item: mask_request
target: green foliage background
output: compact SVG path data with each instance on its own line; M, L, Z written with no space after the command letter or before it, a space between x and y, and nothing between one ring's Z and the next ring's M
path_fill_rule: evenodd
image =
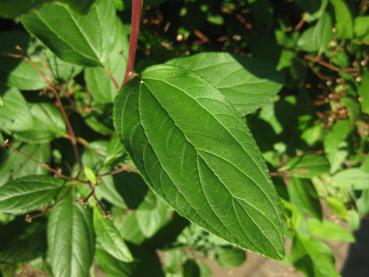
M207 0L144 1L144 10L136 62L137 77L117 93L116 84L122 85L127 60L131 3L123 0L53 0L14 1L0 0L0 140L2 144L0 162L0 276L16 276L23 271L34 271L47 276L94 276L97 267L108 276L212 276L206 261L209 257L225 267L237 267L247 261L245 248L276 259L308 276L338 276L332 251L326 244L328 240L355 243L353 232L359 229L361 220L369 211L369 69L369 3L365 0L278 1L268 0L215 1ZM141 146L149 141L152 152ZM290 242L284 252L284 239Z

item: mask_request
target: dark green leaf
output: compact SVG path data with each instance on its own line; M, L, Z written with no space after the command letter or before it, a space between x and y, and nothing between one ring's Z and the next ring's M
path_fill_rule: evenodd
M244 115L254 111L264 105L273 102L277 99L277 94L281 88L282 84L282 77L272 66L263 62L248 58L238 58L226 53L202 53L190 57L180 58L169 61L168 63L188 70L192 70L198 73L222 93L230 103L234 105L236 109Z
M46 176L27 176L9 182L0 188L0 212L5 212L15 214L20 214L39 209L44 208L54 199L64 186L65 181L54 177Z
M31 224L27 223L24 219L19 217L10 223L4 226L0 226L0 235L2 242L0 248L0 263L13 264L27 262L33 260L43 255L46 251L46 230L44 222L40 222L36 221Z
M232 106L225 100L223 95L196 73L168 65L150 67L143 72L141 83L136 80L124 87L115 103L114 114L115 129L123 141L126 148L144 177L146 182L178 212L185 217L223 238L242 247L279 259L284 256L284 225L282 221L280 201L268 175L266 167L251 135Z
M52 268L53 276L58 277L70 277L72 276L85 277L89 276L89 272L94 256L94 248L95 242L93 228L92 211L88 208L86 208L76 202L72 193L68 193L51 211L48 224L48 257Z
M39 39L58 56L65 61L77 64L92 66L102 65L106 60L107 55L110 51L115 39L116 27L116 19L114 5L112 1L108 0L99 0L91 9L87 15L80 15L72 9L65 5L58 3L51 3L45 4L40 8L22 17L21 20L25 28ZM60 26L60 22L63 22L63 27Z

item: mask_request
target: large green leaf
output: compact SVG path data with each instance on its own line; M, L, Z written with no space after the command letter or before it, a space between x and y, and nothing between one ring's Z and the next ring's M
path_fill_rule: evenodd
M105 218L97 208L95 208L94 213L94 226L97 238L97 241L102 248L108 253L117 259L126 262L132 262L133 258L121 235L114 225L112 221Z
M72 63L90 66L94 66L103 64L109 51L115 39L116 29L116 19L114 5L112 1L108 0L99 0L91 9L88 14L84 15L79 14L67 6L59 3L48 3L26 15L22 16L21 20L25 28L39 39L57 55L64 60ZM59 26L63 21L63 27Z
M243 114L252 112L264 105L272 102L277 99L277 94L282 85L282 76L272 66L261 61L249 58L238 58L226 53L202 53L193 56L175 59L168 62L168 63L188 70L192 70L197 72L220 91L235 108Z
M102 104L113 103L114 99L117 94L116 89L111 79L107 75L104 68L98 67L92 68L85 68L85 75L86 84L94 100L94 104ZM128 45L127 34L121 22L117 18L117 35L115 43L113 47L107 57L106 66L114 77L118 84L122 84L126 67L127 58L128 52Z
M57 195L63 187L65 183L64 180L48 176L27 176L9 182L0 188L0 212L5 212L15 214L20 214L46 207Z
M93 260L95 240L94 236L92 214L91 209L84 207L76 202L72 193L68 193L51 211L48 224L48 255L54 277L69 277L74 276L82 277L89 276L89 270Z
M213 233L239 246L276 258L282 258L284 254L284 226L282 219L280 201L269 177L260 153L250 133L233 107L228 103L220 92L198 74L170 65L162 65L148 68L143 72L141 81L135 80L124 87L115 103L114 114L115 129L148 184L168 203L182 215Z

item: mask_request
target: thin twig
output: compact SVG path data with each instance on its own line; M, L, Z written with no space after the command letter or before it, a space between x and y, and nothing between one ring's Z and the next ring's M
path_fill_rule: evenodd
M316 57L311 55L305 55L304 58L305 60L314 62L319 64L333 71L340 72L346 72L350 73L357 74L357 70L354 68L340 68L333 65L320 59L320 57Z
M117 81L111 72L108 67L104 66L104 69L106 74L113 83L116 91L117 91L121 88L120 87Z

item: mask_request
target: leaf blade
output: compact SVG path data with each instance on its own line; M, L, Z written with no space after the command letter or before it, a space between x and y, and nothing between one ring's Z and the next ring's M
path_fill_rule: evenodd
M216 89L196 74L173 66L164 65L149 68L144 72L140 87L134 82L124 88L121 96L117 98L114 111L114 120L116 131L121 137L128 151L149 185L173 207L180 214L215 234L237 245L277 258L283 257L284 251L283 234L284 230L278 196L266 174L266 167L251 135L233 108ZM224 175L222 167L226 167L229 172ZM248 234L241 226L249 226ZM223 111L226 115L219 115L218 111ZM203 118L203 122L195 122L199 118ZM255 196L259 201L252 200ZM227 211L233 215L227 216ZM179 149L173 153L172 149ZM154 117L151 111L155 111Z

